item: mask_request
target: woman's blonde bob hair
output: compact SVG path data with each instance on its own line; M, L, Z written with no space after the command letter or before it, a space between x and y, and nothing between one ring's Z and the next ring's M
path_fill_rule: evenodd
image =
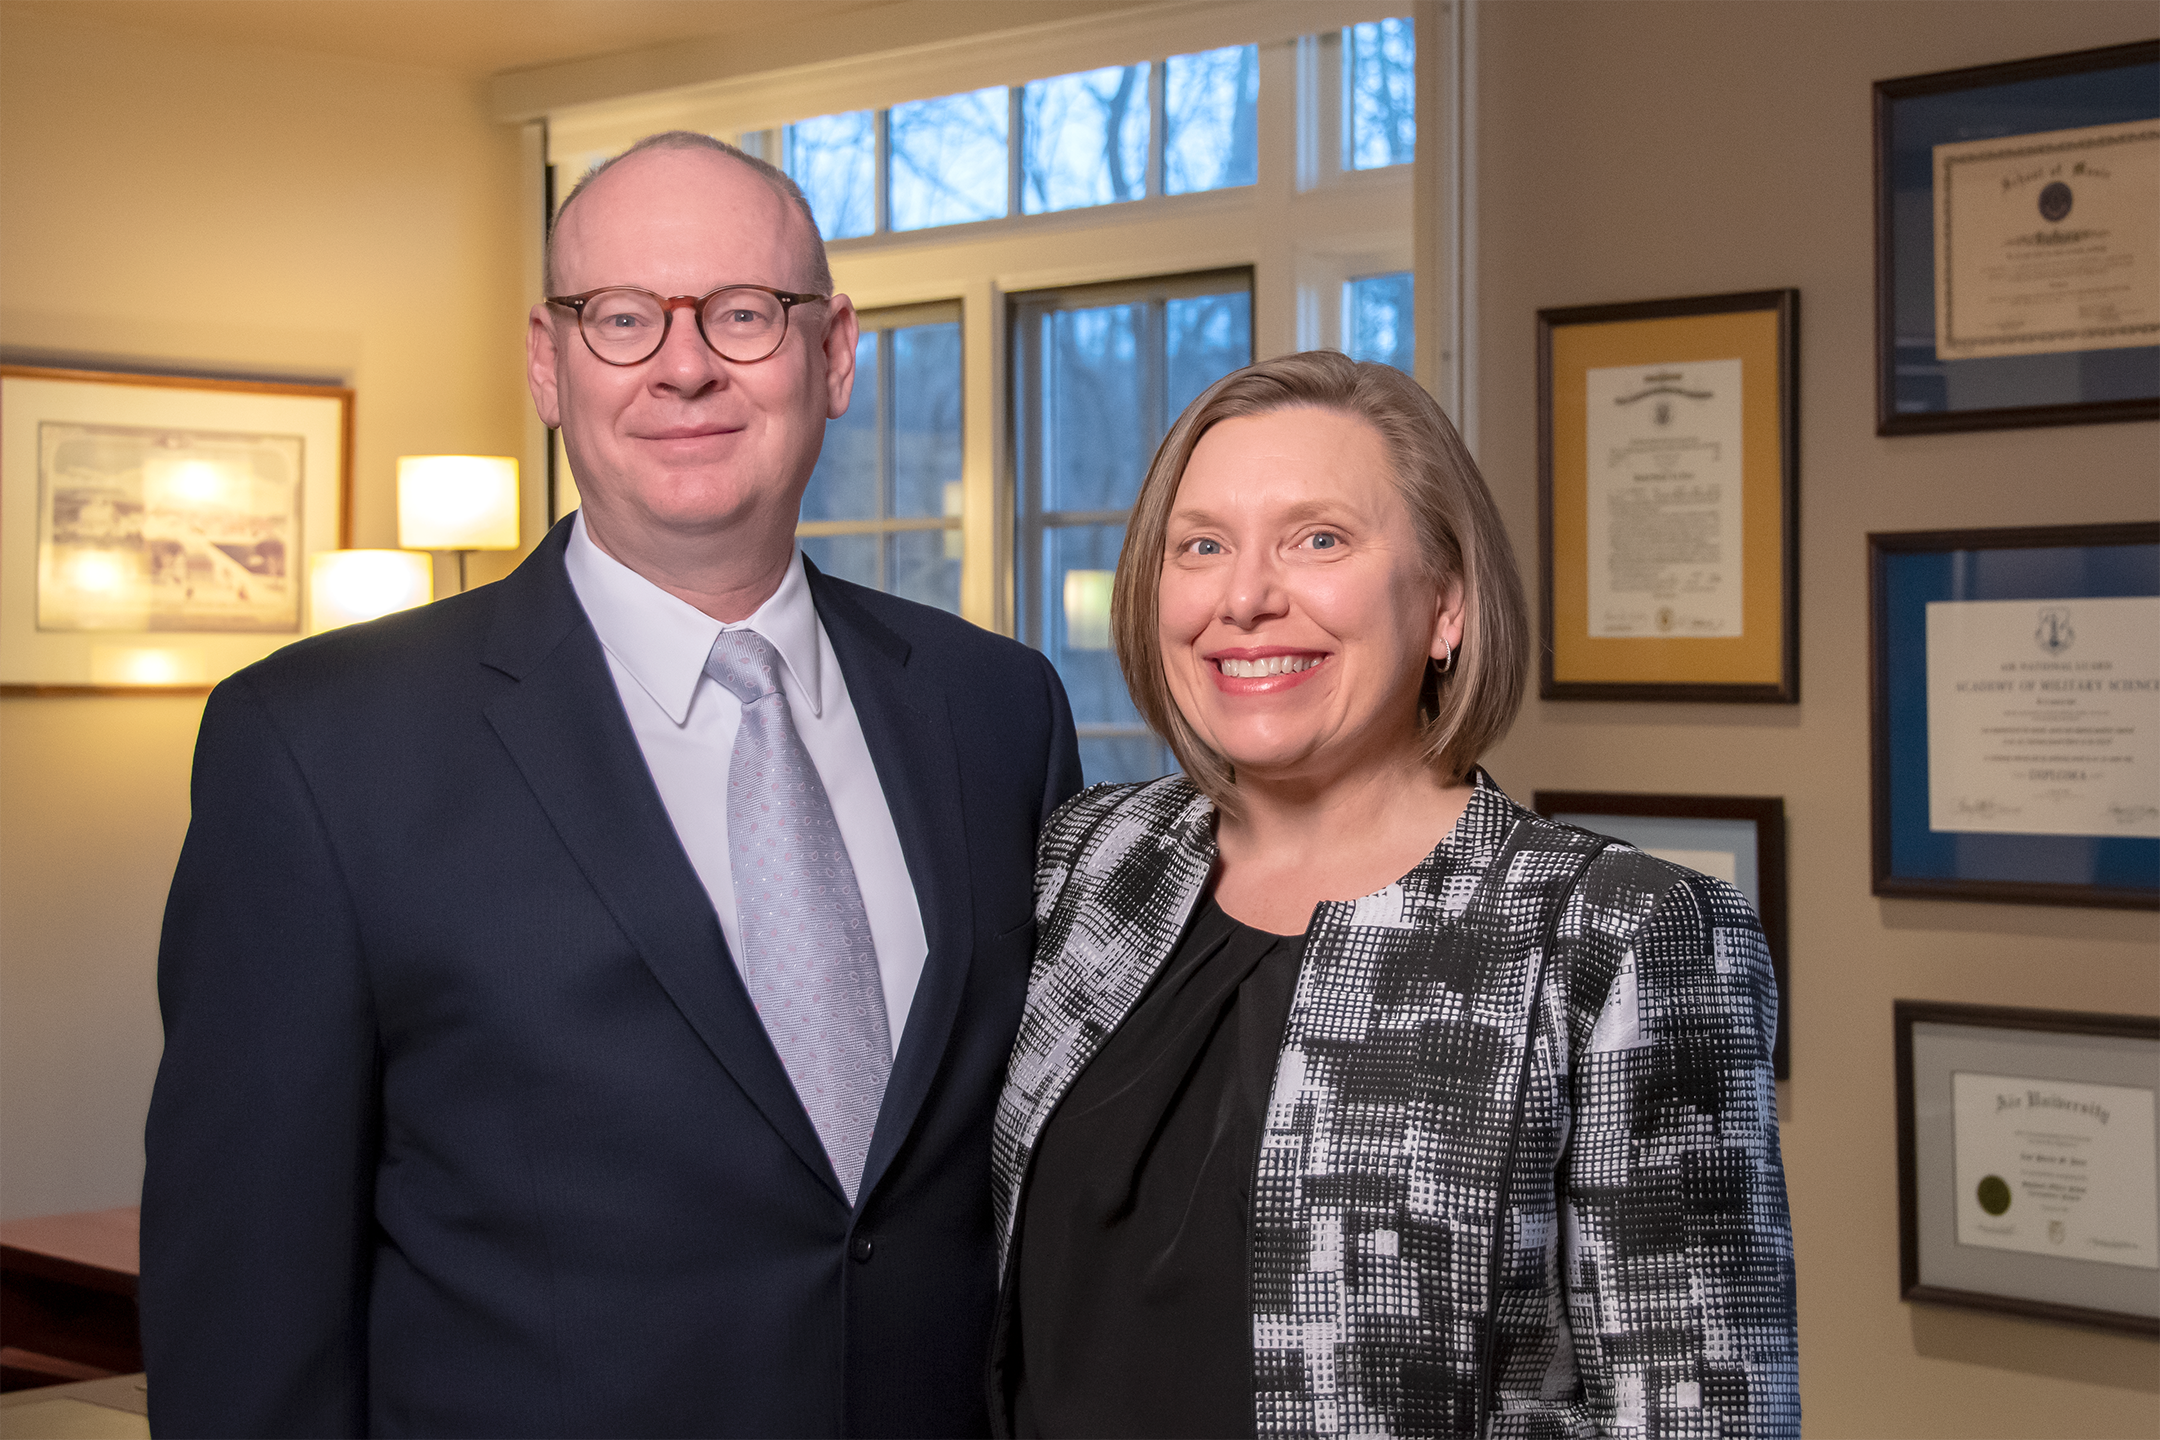
M1443 586L1458 579L1463 588L1465 626L1449 671L1429 662L1420 700L1420 723L1427 762L1451 781L1466 775L1479 757L1505 734L1519 710L1528 670L1528 623L1520 576L1496 504L1460 437L1435 401L1410 377L1390 366L1352 360L1337 351L1312 351L1262 361L1219 380L1185 410L1157 451L1133 509L1115 578L1111 619L1113 639L1126 683L1144 721L1171 746L1187 777L1221 809L1237 814L1234 767L1200 738L1176 705L1168 684L1159 641L1160 588L1168 524L1182 477L1199 440L1220 421L1304 408L1337 412L1365 421L1382 437L1430 575Z

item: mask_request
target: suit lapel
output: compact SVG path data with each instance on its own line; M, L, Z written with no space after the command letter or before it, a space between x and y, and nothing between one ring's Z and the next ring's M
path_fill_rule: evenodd
M602 648L576 600L561 559L568 532L566 519L510 579L484 662L520 682L486 707L486 718L512 757L558 834L607 908L687 1021L767 1120L839 1198L844 1193L733 963L701 883L680 844L620 703Z
M873 1135L858 1196L868 1196L915 1122L945 1050L964 990L973 949L973 911L957 753L944 696L909 669L909 645L812 566L808 572L819 615L838 661L894 823L923 918L928 951Z

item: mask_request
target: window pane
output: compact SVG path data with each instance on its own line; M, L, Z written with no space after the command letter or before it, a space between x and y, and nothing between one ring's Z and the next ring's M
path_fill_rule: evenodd
M1145 303L1053 312L1043 334L1042 409L1048 423L1041 441L1043 510L1122 510L1131 506L1158 437L1147 400L1147 370L1138 353L1147 318Z
M1043 649L1055 665L1066 688L1077 724L1139 725L1107 634L1107 592L1102 578L1114 572L1124 534L1123 525L1055 527L1044 532L1042 578Z
M1221 377L1252 362L1250 293L1238 292L1169 300L1166 305L1166 422L1171 425L1203 391Z
M894 106L889 113L891 153L890 220L892 230L901 231L1001 217L1007 213L1008 90L1003 86Z
M906 517L958 514L957 493L962 461L962 361L959 322L904 327L892 331L894 488L891 514Z
M828 421L820 456L804 496L800 512L801 521L878 519L878 348L876 331L864 331L857 342L855 381L849 408L842 417Z
M1348 147L1350 169L1367 169L1407 163L1413 159L1415 139L1414 24L1408 17L1352 25L1344 32L1349 121Z
M887 590L893 594L957 614L960 607L961 562L960 532L954 529L927 531L901 531L888 536Z
M876 588L879 584L878 568L880 535L872 534L851 534L835 536L798 537L798 544L817 568L826 574Z
M823 237L828 240L869 235L875 228L875 165L876 133L875 112L867 110L812 118L784 128L784 168L809 200Z
M1410 271L1354 279L1346 285L1345 348L1352 358L1382 362L1412 374L1415 369L1414 325L1414 277Z
M1257 183L1257 46L1241 46L1171 57L1165 63L1165 108L1164 191L1171 195Z
M1034 214L1142 198L1145 192L1148 137L1148 65L1139 63L1029 82L1022 92L1023 159L1022 212Z
M1151 780L1172 772L1177 768L1171 752L1150 734L1143 732L1137 735L1083 736L1078 742L1085 784Z

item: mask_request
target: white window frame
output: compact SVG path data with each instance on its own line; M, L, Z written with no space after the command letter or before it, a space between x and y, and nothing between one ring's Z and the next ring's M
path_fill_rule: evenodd
M1475 0L1212 0L1034 25L920 49L851 58L560 109L547 116L545 156L564 192L585 167L650 133L679 127L732 139L770 157L786 123L821 114L863 109L1240 44L1258 45L1258 180L1256 185L831 242L828 248L837 286L864 309L958 300L962 306L964 547L960 613L977 624L1010 635L1015 621L1016 480L1010 438L1007 294L1161 275L1240 268L1253 271L1253 352L1259 357L1341 343L1342 285L1352 276L1400 270L1416 272L1419 377L1466 430L1472 396L1462 330L1470 290L1466 222L1470 151L1466 83ZM1418 137L1415 163L1362 172L1342 167L1341 28L1404 14L1417 22Z

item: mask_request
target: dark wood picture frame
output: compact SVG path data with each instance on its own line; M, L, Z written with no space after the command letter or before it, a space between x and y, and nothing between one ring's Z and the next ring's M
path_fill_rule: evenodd
M1541 790L1533 793L1532 808L1543 816L1572 815L1750 822L1754 826L1757 887L1756 907L1771 959L1779 1003L1772 1057L1774 1078L1790 1078L1790 978L1788 936L1789 911L1785 817L1782 797Z
M1540 607L1540 695L1543 699L1796 704L1799 698L1799 291L1788 288L1615 304L1544 309L1537 314ZM1556 672L1556 591L1555 498L1556 429L1554 340L1556 332L1575 327L1626 326L1634 322L1768 313L1774 318L1775 496L1765 476L1746 477L1743 517L1757 516L1765 500L1778 528L1773 551L1777 558L1776 617L1770 623L1778 658L1764 678L1741 681L1714 679L1564 678ZM1592 643L1676 647L1731 646L1734 640L1654 637ZM1761 559L1752 543L1746 548L1751 566ZM1672 363L1706 357L1672 356Z
M2160 1017L1898 999L1893 1002L1896 1125L1898 1153L1899 1295L1906 1301L1963 1307L2150 1335L2160 1335L2160 1319L2105 1309L1927 1283L1922 1278L1921 1211L1918 1119L1915 1104L1914 1025L1929 1023L2074 1036L2116 1037L2160 1042Z
M2160 521L2094 525L1881 533L1868 534L1872 893L1877 896L2160 910L2160 842L2129 837L2003 836L1997 849L2006 855L2004 865L2045 870L2074 843L2114 847L2094 855L2101 874L2144 875L2142 886L2133 879L2092 883L2017 878L2007 874L1968 873L1930 874L1899 858L1900 840L1926 825L1925 656L1910 654L1911 613L1892 614L1893 592L1909 582L1891 573L1902 557L1942 556L2016 550L2160 547ZM1907 741L1914 724L1912 687L1919 687L1920 752ZM1918 783L1921 812L1916 818L1910 797ZM2144 569L2160 570L2159 554ZM1979 596L1969 598L2059 598Z
M1963 93L1981 110L1995 92L2005 100L2021 95L2022 105L2005 105L2000 122L1979 131L1979 136L2042 133L2065 126L2033 118L2030 82L2055 81L2082 91L2109 72L2160 64L2160 39L1880 81L1873 86L1874 225L1875 229L1877 433L1883 436L2160 419L2160 384L2132 385L2142 393L2067 402L2050 401L1960 409L1901 410L1901 399L1915 403L1929 366L1995 366L2000 388L2011 387L2041 367L2016 368L2013 361L2058 360L2057 375L2071 376L2085 357L2111 353L2091 350L2049 355L1941 361L1931 335L1935 312L1932 207L1926 222L1910 221L1914 206L1905 207L1906 221L1930 226L1925 267L1912 260L1900 267L1900 212L1896 202L1901 156L1908 170L1929 134L1899 144L1901 117L1911 124L1919 119L1910 102L1926 105ZM1908 318L1924 310L1931 330L1923 357L1917 343L1901 358L1897 331L1901 301ZM2121 113L2110 97L2095 96L2093 114L2135 121L2160 116L2160 106L2143 108L2143 114ZM2134 369L2151 365L2150 381L2160 382L2160 361L2123 362ZM1969 118L1956 138L1975 138ZM2145 356L2153 353L2141 348L2112 354ZM1918 253L1913 237L1906 235L1907 255ZM2081 373L2075 383L2091 384Z

